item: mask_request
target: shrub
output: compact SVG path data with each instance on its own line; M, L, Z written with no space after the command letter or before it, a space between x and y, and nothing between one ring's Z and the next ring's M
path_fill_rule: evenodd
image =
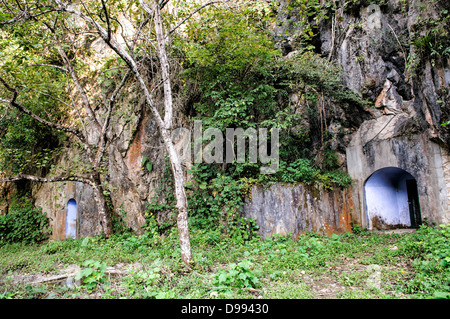
M41 208L35 208L29 199L14 199L9 212L6 216L0 216L0 243L7 243L22 242L26 244L32 244L41 242L44 240L48 239L51 233L51 228L47 217L41 210Z
M228 271L222 269L216 274L215 278L215 282L216 286L221 287L246 288L256 288L259 284L259 280L255 274L251 269L254 264L248 260L244 260L237 264L235 263L230 263Z

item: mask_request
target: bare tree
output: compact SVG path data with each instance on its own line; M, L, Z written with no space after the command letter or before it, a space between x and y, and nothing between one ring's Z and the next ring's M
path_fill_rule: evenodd
M0 182L11 182L21 180L28 180L38 182L52 182L75 181L81 182L91 186L94 190L94 197L96 204L102 229L107 239L112 233L112 226L110 214L104 193L104 189L100 172L100 168L106 149L109 144L107 137L107 131L111 124L110 121L116 99L128 79L130 72L126 72L121 81L106 101L106 105L107 113L102 126L100 123L100 117L93 111L88 98L75 70L70 60L62 48L58 46L58 52L64 63L65 67L49 65L48 66L57 68L69 74L73 81L81 97L82 103L89 120L93 127L93 132L89 132L85 129L81 130L44 119L17 101L19 97L19 93L17 89L12 86L0 75L0 82L9 94L9 98L0 98L1 103L6 104L31 117L38 122L50 128L66 132L73 136L82 144L91 168L89 173L64 175L48 178L24 174L20 174L16 176L0 178ZM93 144L89 142L92 133L99 137L98 142ZM84 123L82 127L87 127Z
M44 182L75 180L89 184L94 188L100 217L102 221L104 232L107 237L112 233L111 224L102 189L101 177L98 169L108 145L106 132L111 124L111 116L116 98L131 73L137 81L142 93L157 125L170 160L175 184L176 207L178 211L177 221L182 259L186 264L190 264L192 260L188 224L188 205L184 186L185 182L181 162L171 138L174 110L170 76L170 68L166 48L166 42L170 32L164 32L160 9L169 1L164 1L160 3L156 0L149 4L144 0L139 0L141 7L149 16L135 29L134 44L140 36L146 38L141 29L153 18L154 25L155 41L149 40L156 49L158 57L164 95L164 106L163 115L159 112L153 97L142 74L137 61L129 47L122 45L116 37L111 27L113 19L110 15L105 1L101 0L101 14L90 12L84 2L81 2L81 9L77 9L68 2L54 0L42 5L37 2L23 3L18 6L10 5L7 9L11 12L12 18L1 23L18 23L25 20L33 20L42 15L50 12L67 14L85 22L87 26L87 32L100 36L103 40L127 65L128 71L109 98L105 108L107 113L104 120L100 120L92 109L89 100L73 66L62 48L57 48L65 66L63 70L69 74L78 91L88 120L100 137L96 145L88 145L87 132L47 121L32 112L17 102L18 91L1 78L1 82L12 95L7 99L1 98L0 102L6 103L22 112L31 116L39 122L52 128L64 131L74 136L84 145L93 168L92 173L86 176L62 176L51 178L44 178L26 175L20 175L8 178L3 178L0 182L14 181L22 179ZM212 1L211 4L217 3L222 1ZM193 13L206 6L204 5Z

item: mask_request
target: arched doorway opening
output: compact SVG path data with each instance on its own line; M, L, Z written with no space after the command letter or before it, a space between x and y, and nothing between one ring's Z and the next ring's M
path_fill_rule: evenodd
M366 210L369 228L373 228L382 230L400 228L418 228L421 223L421 217L418 193L416 180L411 174L404 170L396 167L387 167L375 171L366 181L364 187Z
M66 215L66 223L65 234L65 238L71 238L75 239L76 237L76 229L77 209L77 205L75 200L71 198L68 202L67 206Z

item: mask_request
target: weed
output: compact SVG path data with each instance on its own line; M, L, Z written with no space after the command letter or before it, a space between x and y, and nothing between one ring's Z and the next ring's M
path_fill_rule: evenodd
M248 260L243 260L237 264L233 263L229 264L228 270L220 270L215 276L215 285L218 287L246 288L256 288L259 284L259 280L255 274L251 269L253 267L253 263Z
M85 268L75 275L75 280L82 280L86 289L91 292L100 284L106 283L107 281L105 270L106 270L107 266L97 261L93 260L87 260L82 264Z

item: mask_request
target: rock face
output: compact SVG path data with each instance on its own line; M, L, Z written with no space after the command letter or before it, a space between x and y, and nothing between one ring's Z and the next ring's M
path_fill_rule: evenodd
M256 219L264 236L279 233L299 234L306 231L321 231L326 233L350 231L353 220L369 228L409 227L406 209L401 216L388 216L368 210L366 182L378 171L388 174L398 170L381 170L387 168L394 168L404 171L398 179L386 176L382 177L384 190L405 190L407 177L416 181L421 218L438 223L450 221L450 159L448 146L450 142L450 126L439 126L450 119L450 69L448 56L421 56L410 42L426 35L429 30L417 22L428 17L437 17L442 10L449 10L450 2L440 0L432 2L390 0L372 4L365 0L355 1L338 0L334 14L328 19L312 22L317 28L317 34L311 41L322 56L338 63L342 68L342 79L346 86L374 103L365 110L354 108L341 109L333 105L334 112L326 112L327 130L340 138L333 142L333 149L339 152L338 158L354 180L350 189L328 191L311 189L300 185L274 185L267 189L253 187L252 196L245 204L243 216ZM129 108L125 112L131 116L127 123L124 119L111 130L110 137L116 140L109 150L107 179L112 203L116 210L123 211L126 225L138 231L144 222L145 206L156 194L164 169L164 150L156 126L148 112L144 112L142 117L135 116L144 106L144 101L131 89L126 100L121 102ZM65 208L69 199L74 198L78 204L78 236L89 236L99 233L95 204L91 199L91 188L78 183L59 183L52 185L44 185L34 191L36 202L51 217L55 238L63 238ZM303 31L297 27L299 8L289 8L290 1L281 0L279 9L278 22L272 33L286 54L297 49L295 39ZM141 168L144 156L153 164L153 171Z
M344 206L354 208L353 217L362 225L371 229L382 229L412 227L414 211L424 220L439 223L450 223L450 190L449 147L450 141L449 126L443 128L440 124L449 120L450 104L450 70L448 57L440 55L434 59L424 56L415 64L411 62L418 54L415 47L408 43L427 34L427 27L417 22L431 17L435 19L442 10L448 10L449 2L438 1L425 7L420 1L409 2L409 7L402 1L393 0L379 5L361 1L345 2L340 0L332 17L315 23L319 32L312 40L318 53L335 61L343 68L342 78L347 87L372 101L374 106L369 110L371 116L363 121L356 130L341 132L347 135L338 142L345 150L345 161L348 172L354 181L350 190L334 191L334 196L345 198L334 210L330 205L326 192L321 192L316 200L304 187L274 186L267 190L253 189L251 202L245 205L245 216L257 219L261 226L262 235L291 232L296 234L306 229L315 231L324 230L331 220L338 221ZM274 29L274 35L287 55L296 48L296 40L302 29L298 27L299 9L291 6L289 1L280 1L277 25ZM330 128L346 127L346 116L328 118ZM395 200L395 204L378 205L372 204L375 186L379 194L384 192L385 198L377 198L378 202ZM334 224L334 231L340 231L340 225ZM385 211L376 211L383 206ZM416 185L417 195L412 185Z

